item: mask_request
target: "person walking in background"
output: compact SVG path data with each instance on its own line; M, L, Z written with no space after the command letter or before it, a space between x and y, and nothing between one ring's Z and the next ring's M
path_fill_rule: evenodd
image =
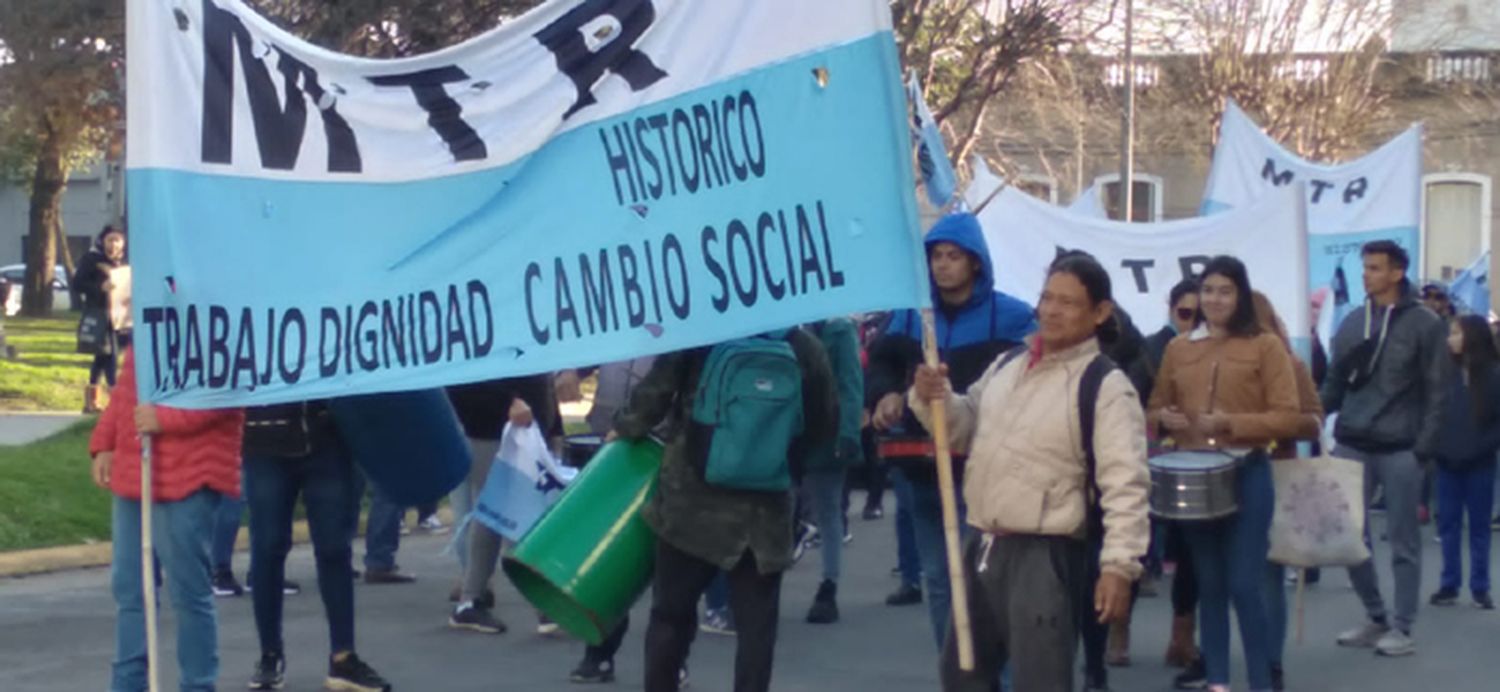
M859 358L858 342L853 322L846 318L833 318L816 324L811 330L821 342L827 354L837 390L839 411L836 434L819 446L812 448L805 456L802 490L822 538L820 545L823 577L806 618L810 624L829 624L838 621L837 591L842 561L843 538L846 534L843 500L849 469L863 462L860 430L863 410L864 377Z
M244 473L250 520L251 560L250 582L260 653L248 684L250 690L279 690L285 685L286 651L283 636L284 579L286 558L291 549L295 504L302 498L316 565L318 586L329 631L330 653L325 688L355 692L388 692L392 686L355 653L355 603L352 526L357 524L360 496L355 465L348 446L334 422L326 401L308 401L249 408L246 412L244 439Z
M657 537L651 618L645 640L645 692L675 692L696 633L698 599L720 570L727 572L738 634L733 689L737 692L764 692L770 688L783 573L792 565L793 502L790 490L795 460L836 433L837 399L826 353L817 338L799 329L659 356L615 422L619 437L638 441L666 422L669 427L656 493L642 513ZM745 407L721 408L712 404L734 396L725 386L741 380L733 376L704 380L705 372L747 373L756 366L753 382L762 397L783 402L773 410L759 408L755 417L729 418ZM767 480L760 491L737 483L740 468ZM751 449L736 433L757 436L760 449ZM701 422L710 409L717 412L713 426ZM795 414L800 426L784 416Z
M880 435L882 455L893 463L910 492L912 524L935 644L940 648L947 631L952 603L939 497L930 436L908 409L905 396L917 367L924 361L922 316L915 309L895 312L883 335L870 346L867 403L873 406L872 423ZM948 366L954 390L962 394L998 356L1016 346L1037 327L1031 306L994 288L996 276L980 224L973 214L957 213L942 217L925 237L934 307L933 313L939 357ZM962 482L966 449L954 453L955 481ZM960 501L959 514L962 523L964 507Z
M1500 447L1500 365L1497 361L1496 345L1484 317L1468 314L1450 322L1447 344L1457 366L1450 380L1443 406L1442 427L1437 451L1438 529L1442 544L1442 567L1440 588L1429 600L1436 607L1456 604L1463 581L1463 525L1467 518L1471 568L1469 585L1475 605L1488 611L1495 607L1489 589L1490 529L1487 523L1493 510L1497 451Z
M1150 401L1148 421L1163 430L1181 450L1231 450L1244 455L1238 466L1235 494L1239 511L1227 518L1186 523L1182 526L1194 561L1199 590L1203 653L1210 690L1228 692L1230 679L1229 606L1233 603L1240 629L1250 690L1275 690L1268 619L1264 591L1270 529L1275 500L1267 449L1278 440L1298 437L1305 419L1300 414L1295 370L1286 346L1273 334L1263 330L1257 318L1247 271L1238 259L1222 256L1210 260L1202 273L1198 326L1173 340L1166 350Z
M1196 641L1198 592L1193 562L1179 523L1159 520L1153 516L1153 549L1161 552L1161 561L1174 563L1175 567L1170 594L1173 614L1171 634L1164 658L1167 665L1185 669L1173 683L1180 688L1195 689L1206 685L1206 672ZM1143 357L1136 360L1128 372L1145 408L1148 404L1165 351L1170 342L1178 336L1190 332L1196 323L1199 306L1199 287L1196 277L1178 282L1169 292L1167 323L1164 327L1146 338ZM1162 451L1160 435L1148 435L1148 453L1154 456Z
M501 552L502 538L482 523L463 520L476 506L500 447L506 423L523 428L536 423L537 411L545 412L551 380L547 374L494 380L449 387L447 392L468 441L471 454L469 477L450 493L450 503L461 526L454 539L462 577L449 600L457 602L447 621L452 628L490 634L504 633L508 627L492 614L496 598L490 585Z
M1348 571L1369 621L1338 636L1340 646L1374 649L1379 655L1406 656L1416 651L1412 632L1419 605L1422 551L1418 508L1423 478L1422 460L1432 460L1437 451L1445 393L1449 386L1451 355L1446 342L1448 330L1440 317L1419 303L1406 276L1410 262L1406 251L1392 241L1374 241L1362 247L1363 277L1367 298L1364 307L1344 319L1332 341L1330 370L1320 393L1326 412L1339 414L1333 433L1338 446L1332 454L1364 463L1367 510L1375 485L1383 485L1395 591L1393 619L1386 609L1373 557Z
M115 225L106 225L99 233L93 246L79 261L72 285L76 295L83 299L83 320L98 319L99 330L96 341L88 347L80 342L80 350L93 353L88 382L84 392L83 413L99 412L101 396L100 379L111 388L117 383L117 358L120 347L116 325L110 319L112 281L111 271L125 265L126 236L123 229Z
M117 692L144 692L147 688L148 663L142 573L141 521L141 475L142 439L149 436L152 443L152 545L163 571L176 618L179 687L185 691L214 691L219 671L217 620L210 580L210 545L215 511L223 498L240 496L240 450L243 413L238 409L189 411L138 403L131 350L125 349L125 370L106 410L96 424L89 442L94 483L113 494L111 583L116 606L116 651L112 666L110 689Z

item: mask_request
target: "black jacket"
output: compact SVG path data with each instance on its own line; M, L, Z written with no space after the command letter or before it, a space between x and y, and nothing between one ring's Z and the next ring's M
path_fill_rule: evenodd
M1443 409L1442 427L1436 455L1438 464L1447 471L1464 472L1495 466L1497 452L1500 448L1500 366L1492 366L1475 382L1466 383L1463 373L1457 371L1450 377ZM1487 414L1481 419L1476 419L1471 391L1475 387L1481 388L1482 395L1489 403Z
M1418 302L1407 286L1396 303L1388 309L1367 304L1344 319L1333 339L1331 365L1320 393L1326 413L1339 413L1334 436L1340 444L1371 453L1411 450L1420 458L1431 459L1437 450L1445 394L1449 383L1451 360L1446 342L1447 329L1443 320Z
M245 455L291 458L307 456L315 450L338 441L338 430L325 400L317 400L246 408L244 433L242 447Z
M447 387L447 393L468 438L486 440L499 440L503 432L513 400L519 396L532 409L535 419L549 436L558 433L559 419L550 375L543 374L513 378L492 380Z
M85 253L78 263L72 284L73 290L83 300L84 308L109 309L109 297L103 286L109 278L109 270L121 266L119 262L111 261L97 246Z

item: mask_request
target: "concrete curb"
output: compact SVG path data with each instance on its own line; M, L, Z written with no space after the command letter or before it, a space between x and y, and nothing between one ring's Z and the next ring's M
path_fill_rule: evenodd
M112 542L106 542L7 552L0 552L0 578L14 578L32 576L62 571L100 567L112 564ZM298 520L293 525L293 544L305 544L310 540L307 522ZM236 545L236 552L248 551L248 530L242 530ZM454 522L450 508L440 507L437 515L451 528ZM360 534L363 535L363 519Z

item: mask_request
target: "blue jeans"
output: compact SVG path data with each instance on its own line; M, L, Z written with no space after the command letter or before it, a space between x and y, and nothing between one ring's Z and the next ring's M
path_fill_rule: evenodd
M213 517L222 496L205 488L180 501L153 504L153 549L166 575L166 581L176 617L178 662L181 691L213 691L218 673L216 612L210 581L210 549ZM115 658L112 664L111 692L141 692L147 689L147 649L142 576L141 502L116 497L113 501L111 586L117 609Z
M212 565L215 570L230 571L234 549L241 525L246 503L243 497L235 498L224 496L215 514L212 553Z
M243 466L247 501L250 507L251 577L254 612L262 653L285 654L282 636L285 561L292 545L293 512L299 493L302 497L314 551L319 589L329 626L331 652L354 651L354 586L349 514L357 506L356 471L348 450L340 444L329 444L304 457L286 458L245 454Z
M892 469L890 478L893 491L896 498L896 509L894 523L897 543L898 571L903 585L915 587L920 586L921 564L917 549L911 513L912 497L912 486L901 471Z
M705 608L710 611L723 611L729 607L730 600L727 573L720 571L712 580L704 593Z
M936 483L910 483L912 490L912 505L911 510L916 547L919 556L930 619L937 647L941 650L949 625L952 607L946 547L943 527L941 499ZM966 540L971 530L966 525L966 509L960 496L958 500L958 518L962 540Z
M1283 667L1285 646L1288 629L1288 607L1286 574L1284 566L1267 561L1263 584L1268 631L1269 661L1273 667L1279 668Z
M841 555L845 531L842 501L847 472L841 468L836 470L812 471L805 474L803 482L821 537L822 578L836 583L840 578Z
M1440 584L1442 589L1458 591L1462 584L1462 530L1464 519L1467 514L1471 565L1470 576L1470 591L1477 595L1487 594L1490 590L1489 569L1491 533L1489 523L1494 504L1495 465L1459 473L1439 469L1437 473L1438 507L1438 530L1442 543L1443 564Z
M392 570L396 568L396 554L399 548L400 538L400 525L406 508L398 505L389 500L378 486L370 482L371 494L371 503L366 526L364 563L366 570Z
M1230 654L1229 607L1232 600L1240 628L1251 690L1270 690L1271 646L1265 594L1269 532L1275 500L1270 467L1263 454L1256 454L1241 465L1238 477L1239 512L1227 519L1183 523L1199 586L1202 648L1209 684L1228 685L1230 677Z

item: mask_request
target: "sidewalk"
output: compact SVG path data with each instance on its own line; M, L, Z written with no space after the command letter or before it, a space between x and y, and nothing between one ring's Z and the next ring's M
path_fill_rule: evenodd
M81 414L69 412L0 412L0 446L18 446L28 444L60 432L85 417Z

